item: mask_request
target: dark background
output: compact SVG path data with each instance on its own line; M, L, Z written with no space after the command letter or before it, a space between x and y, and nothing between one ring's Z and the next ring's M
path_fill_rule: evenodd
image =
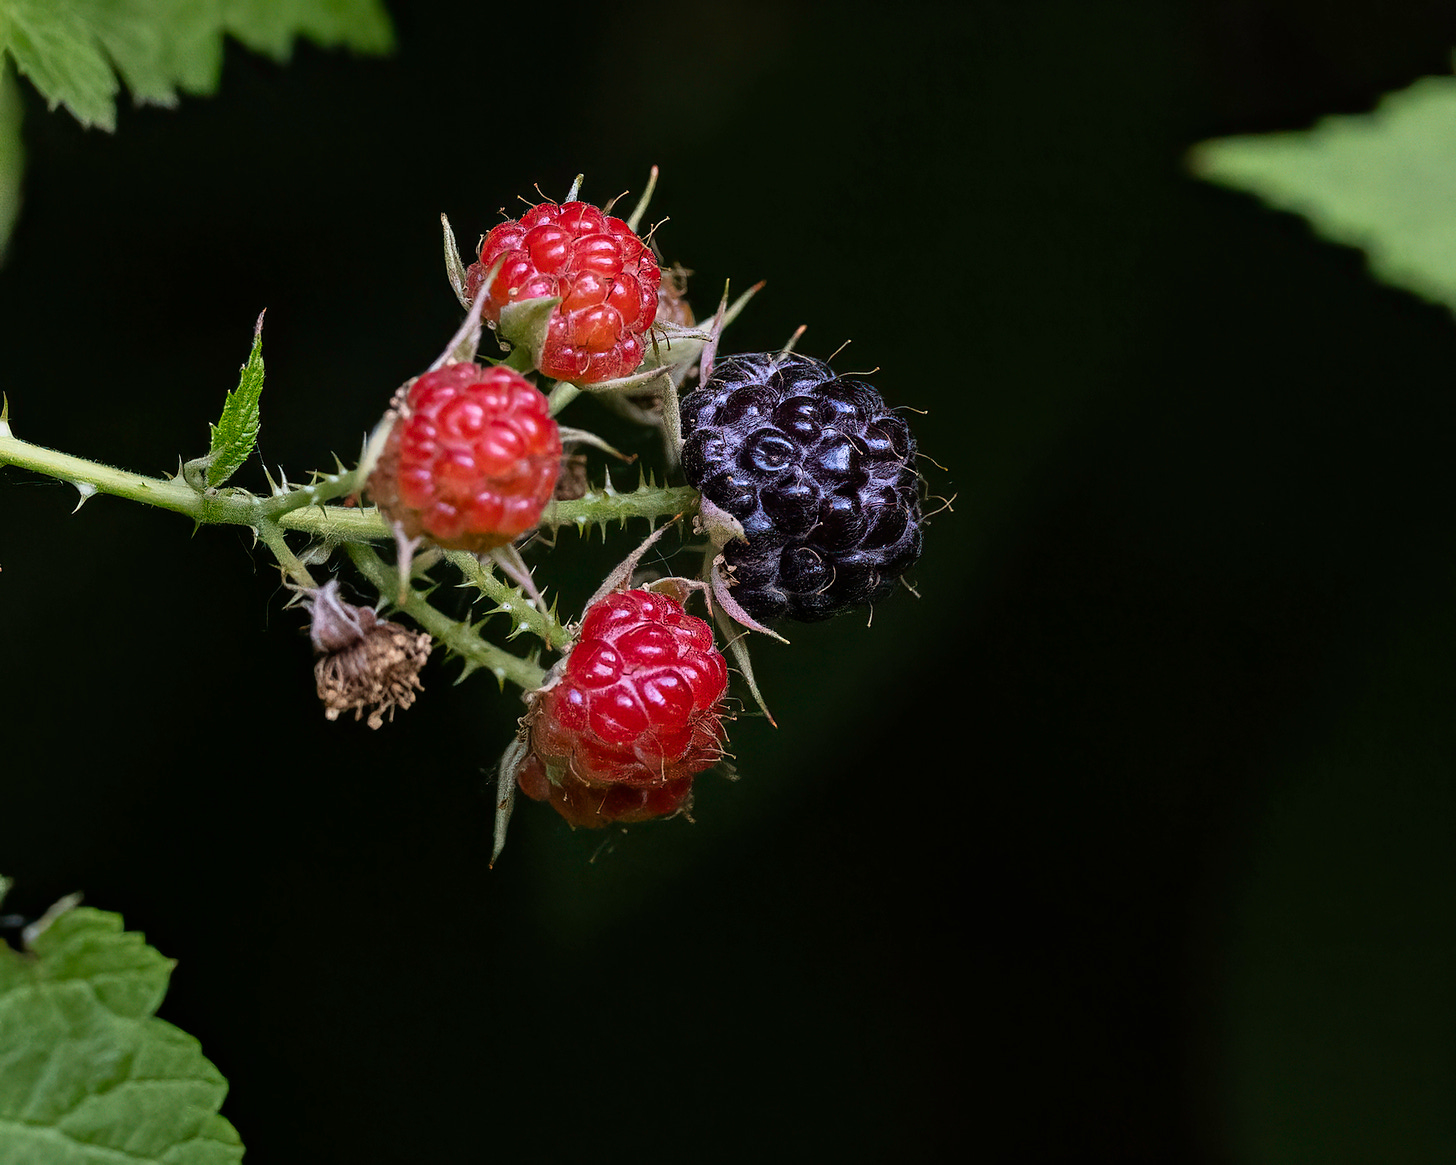
M540 805L520 808L502 864L487 871L491 770L519 708L482 676L452 688L455 664L432 663L421 703L379 734L320 716L306 642L267 558L240 534L100 497L73 518L74 490L11 469L0 474L0 864L20 880L8 906L33 913L78 887L180 961L162 1015L194 1033L233 1084L226 1108L258 1162L508 1160L1446 1161L1456 1155L1456 840L1451 463L1456 326L1447 311L1369 282L1359 254L1318 243L1302 222L1186 177L1184 151L1210 135L1299 128L1449 66L1456 21L1447 4L1283 3L597 6L590 11L434 3L395 4L400 50L383 62L301 47L287 68L230 47L219 97L123 113L116 137L81 130L28 94L26 207L0 278L0 372L19 436L146 472L198 454L266 305L263 456L295 476L355 450L395 386L432 360L459 317L438 258L442 209L467 244L535 185L559 198L579 170L594 200L640 185L657 162L662 247L697 272L694 299L769 280L725 347L762 351L808 323L801 349L874 377L890 402L915 406L932 491L957 498L934 522L912 596L759 647L756 666L782 728L743 718L733 730L741 781L700 780L695 821L576 835ZM585 549L569 535L542 572L577 603L631 540ZM582 401L571 417L649 450Z

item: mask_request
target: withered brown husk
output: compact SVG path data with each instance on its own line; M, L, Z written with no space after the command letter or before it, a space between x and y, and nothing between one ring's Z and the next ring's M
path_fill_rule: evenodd
M553 494L553 500L575 500L583 497L590 491L587 475L587 458L585 454L568 450L563 457L561 474L558 478Z
M367 723L373 730L381 727L386 717L392 720L395 710L410 708L423 686L418 676L434 645L430 636L378 618L373 609L351 606L339 597L337 582L330 581L306 598L312 617L310 634L317 656L315 671L317 691L330 722L345 712L354 711L356 721L368 713Z

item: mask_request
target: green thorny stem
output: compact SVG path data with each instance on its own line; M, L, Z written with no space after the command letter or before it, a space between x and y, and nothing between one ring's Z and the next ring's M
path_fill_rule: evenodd
M73 484L81 494L81 505L98 492L177 512L192 518L195 524L250 526L296 586L312 588L316 585L306 562L317 562L342 546L357 568L382 595L400 595L396 568L380 559L369 544L393 542L394 531L374 506L328 504L361 493L358 469L318 475L309 486L270 483L274 493L266 498L234 487L196 488L181 475L155 479L29 443L14 436L7 421L0 417L0 463L34 471ZM665 487L644 476L636 490L620 493L608 480L579 499L551 501L542 517L542 528L574 527L582 532L635 518L647 519L650 524L697 511L699 495L689 487ZM399 608L465 662L465 675L483 666L503 684L508 681L528 690L539 686L545 674L533 659L516 656L480 637L483 622L454 621L429 603L430 590L408 588ZM511 620L510 640L527 631L542 640L546 647L560 649L568 637L554 610L540 611L526 596L473 555L454 550L444 555L493 606L487 615L506 614ZM287 544L288 533L305 534L325 552L301 557Z

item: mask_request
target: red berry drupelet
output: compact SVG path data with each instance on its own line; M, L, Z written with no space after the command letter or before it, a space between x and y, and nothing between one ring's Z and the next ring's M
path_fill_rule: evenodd
M837 375L822 361L791 353L729 356L718 360L708 381L681 399L682 464L687 481L709 501L741 522L747 540L731 540L722 548L734 599L754 619L816 621L885 597L917 559L922 547L922 520L913 435L870 384Z
M551 317L539 367L544 376L588 385L629 375L643 362L645 336L657 312L661 270L651 252L624 221L583 202L547 203L537 205L519 219L500 223L484 237L478 261L467 269L467 295L472 301L482 292L486 297L483 316L496 323L507 303L560 295L562 301ZM503 260L497 274L481 292L487 276L497 260Z
M481 553L505 545L535 526L553 490L561 469L562 443L546 397L520 374L505 367L484 368L473 363L455 363L422 375L409 387L383 451L368 481L368 492L389 520L400 524L407 538L425 535L442 547Z
M553 671L553 679L534 695L525 721L530 752L514 775L522 792L536 800L548 800L574 826L598 827L611 822L632 822L669 815L689 805L693 777L722 759L727 668L706 622L685 612L681 604L666 595L637 590L611 593L588 609L575 645Z

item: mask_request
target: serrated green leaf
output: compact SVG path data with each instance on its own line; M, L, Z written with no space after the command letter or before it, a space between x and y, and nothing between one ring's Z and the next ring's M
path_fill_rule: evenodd
M0 262L3 262L6 244L13 229L20 207L24 154L20 131L20 118L21 110L19 90L8 62L0 58Z
M1328 239L1365 249L1375 277L1456 309L1456 77L1427 77L1401 91L1387 95L1371 114L1327 117L1309 131L1224 138L1200 144L1189 157L1194 172L1212 182L1255 193L1274 207L1303 214Z
M227 31L249 47L280 59L288 58L295 37L303 36L323 46L341 46L365 53L389 52L393 44L392 25L381 0L220 0Z
M101 45L138 104L176 105L178 90L201 95L217 90L222 62L222 33L217 2L210 0L70 0Z
M260 426L260 412L259 403L264 381L264 366L261 354L261 331L263 318L260 314L255 331L254 341L247 361L242 368L238 387L227 395L219 423L211 426L211 444L206 460L207 470L206 485L214 488L223 484L246 460L256 445Z
M153 1015L165 992L173 965L134 932L125 932L119 915L81 907L58 915L36 938L25 955L0 945L0 1160L9 1165L102 1165L124 1160L145 1165L232 1165L242 1159L243 1148L234 1128L218 1114L228 1083L202 1053L197 1040Z
M0 0L0 47L8 51L21 73L25 74L53 109L63 104L82 124L112 130L115 124L115 96L120 86L96 39L75 6L63 0Z
M247 46L283 61L299 36L325 46L341 46L365 53L387 52L392 47L393 31L381 0L0 0L0 52L7 51L52 107L64 105L85 125L114 129L118 72L138 103L174 105L179 91L203 95L216 90L221 67L223 35L231 34Z

